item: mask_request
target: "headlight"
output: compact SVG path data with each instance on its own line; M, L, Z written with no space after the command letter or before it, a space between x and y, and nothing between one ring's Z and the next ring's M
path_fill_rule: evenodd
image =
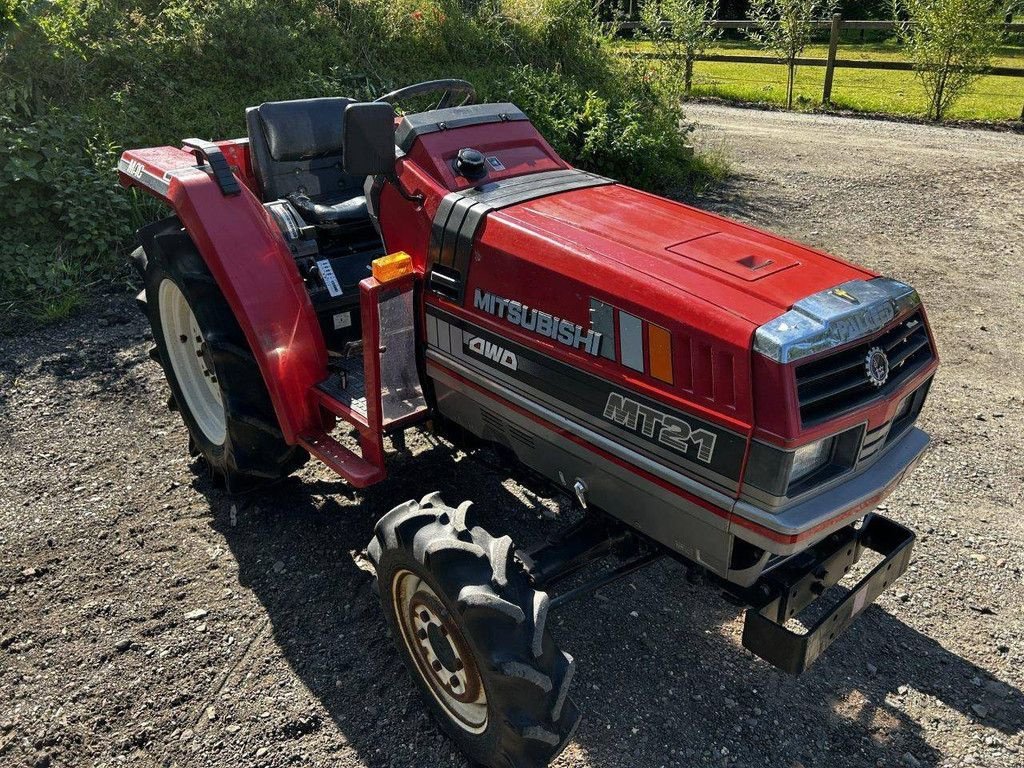
M786 450L755 440L751 447L744 479L744 493L770 506L802 494L853 468L864 430L862 425L791 450Z
M790 485L792 485L825 465L830 461L833 447L835 442L835 437L829 437L801 447L794 451L789 480Z

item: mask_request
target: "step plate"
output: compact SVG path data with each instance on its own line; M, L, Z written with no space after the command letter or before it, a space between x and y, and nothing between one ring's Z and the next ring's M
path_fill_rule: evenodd
M365 382L362 357L341 358L337 362L336 367L340 367L341 371L336 372L317 385L317 389L331 399L341 403L366 419L367 415L367 404L365 392ZM341 385L344 380L345 386Z
M313 455L357 488L363 488L382 480L386 474L384 468L375 466L354 453L325 433L299 439L300 444Z

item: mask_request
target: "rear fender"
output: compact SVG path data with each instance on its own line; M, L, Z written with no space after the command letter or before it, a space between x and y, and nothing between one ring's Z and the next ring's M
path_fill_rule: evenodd
M138 187L169 204L195 244L237 318L262 373L284 438L294 445L300 436L320 433L325 425L313 393L315 385L327 377L327 352L312 304L292 257L273 221L253 192L243 184L239 193L224 195L211 175L197 166L193 154L170 146L124 152L117 166L121 185Z

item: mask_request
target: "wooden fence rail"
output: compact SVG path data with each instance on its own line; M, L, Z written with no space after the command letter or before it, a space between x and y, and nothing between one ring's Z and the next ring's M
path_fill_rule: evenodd
M842 20L842 29L853 30L880 31L896 31L898 24L892 20ZM706 23L717 29L742 30L758 27L758 22L749 20L713 20ZM637 21L608 22L607 26L620 31L642 29L643 24ZM1001 27L1007 34L1024 34L1024 23L1015 23L993 22L993 25ZM832 26L832 22L829 18L810 21L811 26L818 29L827 29Z
M835 68L843 68L900 71L914 71L914 63L907 61L880 61L838 58L839 38L843 29L893 30L898 25L892 21L844 21L839 13L830 19L811 22L816 28L830 28L829 50L826 59L806 58L796 58L795 65L803 67L826 67L822 99L822 104L830 104ZM736 54L704 54L694 57L699 61L781 65L787 64L787 59L771 56ZM716 20L707 23L719 29L745 29L757 26L756 22L745 20ZM995 66L985 70L985 74L1012 77L1024 77L1024 68ZM668 60L680 58L675 54L641 52L633 55L645 59ZM1024 24L1014 23L1001 23L1001 27L1012 33L1024 33ZM639 22L618 22L618 29L635 29L641 26ZM1024 110L1020 118L1024 121Z

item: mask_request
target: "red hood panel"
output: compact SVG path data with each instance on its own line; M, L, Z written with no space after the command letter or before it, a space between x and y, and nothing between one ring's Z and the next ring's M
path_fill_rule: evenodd
M598 258L618 263L636 280L637 273L690 293L759 325L775 318L803 297L850 280L871 278L876 275L831 256L692 207L616 184L567 192L509 207L494 213L542 236L570 243Z

